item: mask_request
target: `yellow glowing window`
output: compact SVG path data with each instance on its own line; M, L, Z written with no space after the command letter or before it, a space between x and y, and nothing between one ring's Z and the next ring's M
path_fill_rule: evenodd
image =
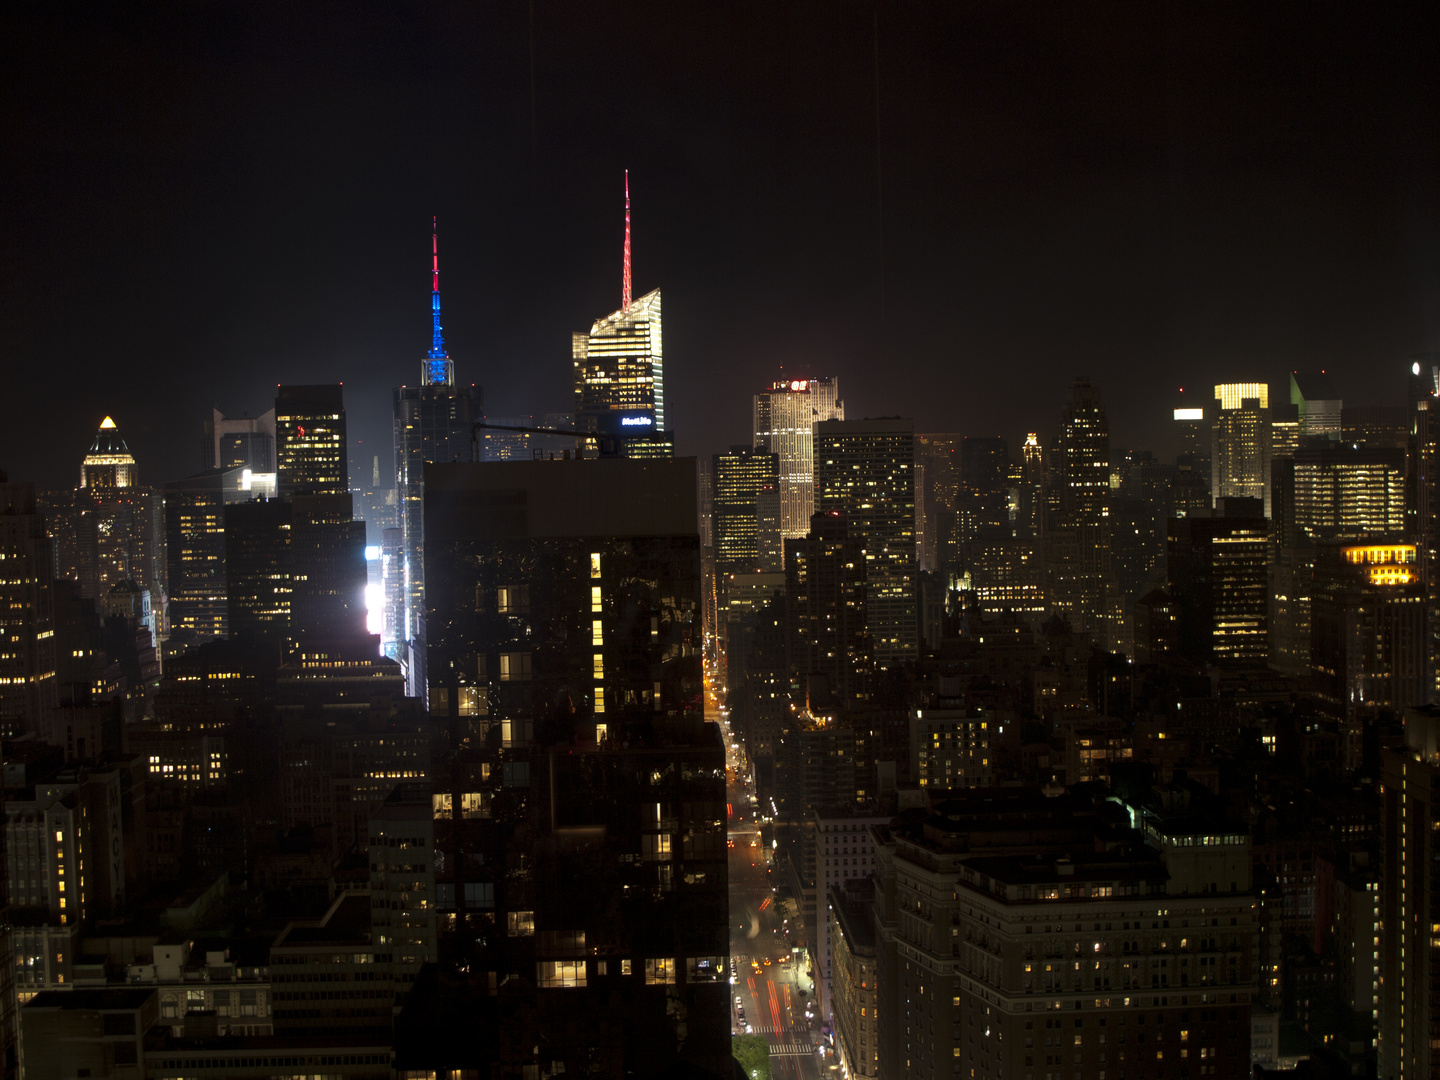
M603 645L603 625L601 620L594 620L592 623L592 645L597 646Z
M601 586L592 586L591 591L591 608L592 612L603 612L602 593Z

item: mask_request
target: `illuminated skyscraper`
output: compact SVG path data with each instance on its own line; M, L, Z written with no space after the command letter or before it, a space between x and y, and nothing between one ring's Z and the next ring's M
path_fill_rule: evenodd
M1213 499L1241 497L1261 499L1265 516L1269 518L1271 509L1271 442L1268 384L1218 384L1213 389L1217 405L1212 429L1213 437L1211 462Z
M79 488L40 496L44 512L56 542L57 559L55 576L77 581L84 597L99 600L120 581L132 580L158 597L164 590L162 503L158 491L140 485L137 464L113 420L107 415L83 460Z
M46 733L50 717L58 702L53 602L54 568L44 520L39 513L33 484L9 482L4 472L0 471L0 572L0 727L7 735L28 732Z
M883 665L914 658L918 654L919 632L916 595L914 463L915 444L912 420L897 418L854 420L824 420L815 425L815 498L817 513L838 511L846 515L850 536L860 541L866 556L868 624L876 661Z
M1333 442L1303 447L1293 458L1293 527L1311 537L1378 535L1399 536L1405 528L1405 451L1383 447L1357 447Z
M754 398L753 411L754 447L779 456L782 538L801 538L809 534L811 514L816 510L814 491L814 425L823 420L844 420L844 406L838 395L838 380L825 377L815 379L779 380Z
M281 498L296 495L342 494L348 492L348 448L342 384L322 384L318 385L282 385L278 387L275 407L278 489Z
M479 386L458 386L441 327L438 276L438 239L432 231L432 345L421 364L419 385L395 388L393 395L395 474L403 549L397 573L404 599L402 612L397 612L394 641L385 643L386 652L402 663L407 672L407 693L414 697L424 695L423 571L424 537L423 513L425 464L467 461L471 458L473 424L483 418L483 395Z
M732 573L779 572L782 560L779 529L778 457L739 445L727 453L714 455L712 467L712 516L716 570L722 577Z
M113 420L108 415L101 423L99 432L82 462L80 486L105 489L131 487L136 483L136 462L127 445L120 436Z
M572 336L576 428L583 431L608 432L621 425L652 436L668 431L664 388L661 290L655 289L631 303L630 214L627 171L626 180L626 220L621 308L595 321L589 332L575 332ZM610 413L621 414L618 422Z
M1119 611L1111 574L1110 497L1110 448L1108 420L1097 390L1083 376L1074 383L1053 458L1055 472L1051 518L1046 534L1046 558L1052 607L1070 620L1074 629L1090 632L1102 648L1118 637Z
M164 496L165 528L171 627L199 640L227 636L227 598L225 544L225 503L239 501L245 496L238 488L239 468L210 470L166 484Z

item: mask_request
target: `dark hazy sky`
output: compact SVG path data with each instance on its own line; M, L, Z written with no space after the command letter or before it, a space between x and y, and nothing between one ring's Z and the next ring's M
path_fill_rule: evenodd
M1352 404L1399 401L1406 354L1440 347L1440 75L1432 6L1102 4L612 3L506 0L463 4L8 5L0 20L0 366L0 469L47 486L70 485L100 417L113 414L152 483L194 472L207 410L263 412L277 382L344 381L355 459L390 469L389 388L414 379L429 340L429 221L440 217L445 333L461 379L482 384L492 416L568 408L571 334L619 305L623 168L632 170L636 293L664 288L668 404L682 454L708 453L748 438L750 394L778 374L836 374L851 415L910 414L920 429L1008 435L1055 429L1069 382L1086 372L1101 388L1116 444L1170 450L1165 420L1181 385L1200 391L1217 379L1267 379L1282 397L1288 370L1328 368ZM877 182L876 21L884 230Z

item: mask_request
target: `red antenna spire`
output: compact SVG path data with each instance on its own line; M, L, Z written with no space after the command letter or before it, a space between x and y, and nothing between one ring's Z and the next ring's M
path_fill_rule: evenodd
M621 311L627 311L631 303L631 246L630 223L630 199L628 189L628 168L625 172L625 231L623 269L622 304Z
M432 216L432 293L438 293L438 233L437 218Z

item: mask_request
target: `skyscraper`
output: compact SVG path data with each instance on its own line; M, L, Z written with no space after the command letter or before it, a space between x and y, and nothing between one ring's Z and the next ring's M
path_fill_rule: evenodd
M1088 631L1102 648L1117 640L1120 615L1111 573L1110 496L1110 449L1108 420L1099 395L1087 378L1081 377L1073 384L1053 459L1055 473L1050 501L1054 508L1046 535L1046 558L1051 606L1070 619L1074 629Z
M779 572L783 557L780 548L778 474L778 456L739 445L726 453L714 455L712 467L712 518L716 571L719 576L756 571Z
M816 509L814 491L814 425L821 421L844 418L844 405L838 394L838 380L829 378L778 380L753 398L753 444L757 449L779 455L782 539L805 537L809 531L811 515Z
M393 394L395 472L403 550L397 570L404 602L396 617L395 642L386 646L405 667L408 695L421 697L424 692L424 522L424 465L470 460L473 426L483 418L483 395L480 387L455 383L454 364L443 339L438 278L438 238L432 228L432 342L428 354L422 359L419 385L397 387Z
M164 591L162 500L155 489L139 485L138 465L113 420L106 416L83 460L79 487L72 490L41 496L42 507L57 544L56 576L78 581L83 596L98 600L121 581L132 581L151 591L156 602Z
M1169 591L1178 615L1179 652L1198 664L1264 665L1268 658L1268 529L1257 500L1237 499L1221 503L1217 516L1170 519L1167 551Z
M58 701L58 690L54 625L52 553L43 518L39 513L33 484L13 482L0 470L0 574L0 730L8 735L24 731L44 733Z
M322 384L318 385L280 385L277 389L275 412L278 489L281 498L296 495L342 494L348 492L348 447L342 384Z
M913 422L906 418L852 420L824 420L815 425L815 498L817 513L841 512L846 516L850 535L862 543L866 559L868 623L876 661L883 665L916 657L919 645L916 584L914 448Z
M1290 382L1290 403L1298 408L1301 438L1324 438L1332 441L1340 439L1343 401L1331 378L1324 371L1317 373L1292 372Z
M1396 536L1405 530L1405 451L1383 447L1365 447L1323 442L1301 448L1293 459L1293 527L1310 537L1378 535Z
M1432 1033L1440 1019L1440 1000L1431 988L1440 968L1440 959L1433 944L1435 924L1440 923L1440 884L1433 869L1439 859L1436 807L1440 804L1440 716L1434 707L1404 710L1404 747L1381 749L1380 902L1381 936L1378 1053L1380 1076L1402 1080L1432 1076L1439 1057Z
M225 545L225 506L228 501L239 501L240 492L234 475L242 470L215 468L165 485L164 507L171 627L200 640L228 635Z
M205 437L202 452L202 467L206 469L242 467L263 474L276 472L276 417L273 408L256 418L227 418L217 409L213 409L212 418L204 423Z
M1271 446L1268 383L1218 384L1213 388L1217 405L1212 428L1213 437L1211 461L1213 498L1240 497L1262 499L1265 517L1269 517L1271 509Z
M572 335L575 423L578 430L604 432L611 430L616 419L607 414L622 413L618 423L645 429L647 435L668 432L664 387L661 293L658 288L631 302L630 213L627 170L626 179L626 220L621 308L595 321L589 332L576 332Z
M810 533L804 538L786 539L786 657L791 680L806 688L809 678L820 674L828 684L828 690L839 703L849 705L868 696L872 653L867 607L867 562L862 541L850 532L844 511L814 513Z
M724 753L718 731L703 718L701 597L694 461L618 459L433 465L426 470L428 672L430 713L454 733L448 784L436 787L435 843L447 856L436 868L440 965L431 986L423 973L397 1026L397 1068L517 1070L543 1042L568 1074L729 1076ZM463 1026L431 1018L464 995ZM514 1038L476 1038L472 1032L503 1023Z

